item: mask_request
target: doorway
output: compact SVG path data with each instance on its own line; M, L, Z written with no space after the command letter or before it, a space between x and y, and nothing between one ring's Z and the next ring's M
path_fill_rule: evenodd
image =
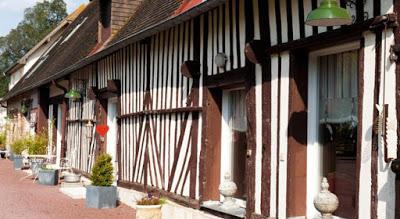
M56 139L56 163L58 167L60 165L62 146L62 134L63 136L62 129L62 106L61 104L57 104L56 106L57 108L56 113L57 111L56 128L57 126Z
M221 140L221 165L220 182L224 181L225 174L229 174L232 180L237 186L237 191L234 197L241 208L246 208L247 192L246 167L247 135L247 127L246 100L246 91L243 89L235 89L233 90L223 90L222 101Z
M117 118L118 114L117 109L117 102L118 104L117 98L110 98L109 100L108 98L107 113L107 124L109 128L109 130L107 134L106 143L106 150L107 154L111 155L114 169L114 182L116 185L118 173L117 157L117 131L118 127L117 122Z
M319 193L322 177L326 177L330 185L329 190L338 196L340 204L335 214L340 217L347 218L354 218L356 207L356 184L357 138L358 116L358 56L359 42L357 42L318 51L310 53L309 62L309 79L308 96L309 100L308 105L309 110L308 119L307 175L307 217L313 217L319 215L313 205L313 199Z

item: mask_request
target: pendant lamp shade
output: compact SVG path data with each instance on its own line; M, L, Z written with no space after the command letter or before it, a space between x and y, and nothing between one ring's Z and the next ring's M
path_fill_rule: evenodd
M66 98L74 100L77 100L81 98L81 94L76 90L74 89L69 90L65 95L65 99Z
M336 0L323 0L318 8L310 12L308 15L305 23L308 25L315 26L333 26L348 25L352 23L352 18L346 9L344 8L339 7L339 6Z

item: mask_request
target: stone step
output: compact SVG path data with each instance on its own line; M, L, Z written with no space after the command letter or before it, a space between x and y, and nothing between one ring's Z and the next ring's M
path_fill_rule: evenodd
M86 197L86 188L82 186L80 187L64 187L59 189L62 193L72 198L73 199L85 199Z

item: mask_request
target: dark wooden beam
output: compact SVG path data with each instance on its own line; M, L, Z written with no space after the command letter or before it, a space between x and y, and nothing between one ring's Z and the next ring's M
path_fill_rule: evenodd
M91 100L96 100L99 93L99 89L98 91L97 87L92 87L94 86L90 87L89 86L87 93L87 97Z
M64 99L64 95L57 95L59 96L50 97L49 100L49 104L62 104L62 103Z
M203 93L203 102L204 110L202 114L203 121L202 124L202 131L201 142L202 148L200 152L200 166L199 170L200 192L200 201L219 200L220 195L218 189L220 182L221 141L221 119L222 91L219 89L209 89L204 86Z
M303 50L299 51L291 51L290 57L289 108L288 141L288 147L287 190L289 195L287 197L287 216L306 215L306 188L307 174L306 170L307 164L307 121L308 77L308 70L307 66L308 60L308 53Z
M66 143L67 127L67 119L68 105L66 100L64 99L61 106L62 114L62 118L61 125L62 123L61 131L62 135L61 142L61 158L67 157L66 156L67 147Z
M107 91L112 93L116 93L118 94L120 93L121 85L120 80L108 80L107 83Z
M223 88L232 86L236 86L239 84L243 84L241 85L245 86L246 76L248 74L250 74L246 68L240 68L227 72L210 76L205 76L204 81L204 86L208 87L209 88L214 88L218 87L219 88Z
M362 33L369 30L373 30L375 31L380 30L384 27L386 22L387 29L388 28L397 26L397 17L395 20L394 14L388 14L369 19L363 22L341 27L341 28L304 38L289 42L276 45L265 49L265 54L268 55L279 53L284 51L296 49L300 49L325 47L328 45L336 44L339 41L343 41L344 35L347 40L352 41L355 39L362 39Z
M255 64L260 63L260 64L265 63L266 59L266 54L264 49L262 48L266 48L266 42L261 40L252 40L246 44L245 51L246 56L249 60L251 62Z
M52 84L63 91L63 94L67 93L67 89L58 83L54 80L53 79Z
M202 107L194 106L196 107L186 107L170 109L154 110L147 110L139 112L134 113L126 114L119 116L119 118L138 117L146 115L152 115L171 114L175 113L192 112L200 112L202 111Z
M36 130L38 133L46 129L47 129L48 124L47 123L48 116L49 100L50 93L49 88L45 87L41 87L39 90L39 104L37 118L37 130Z
M190 78L198 78L200 75L200 62L198 61L194 61L188 60L190 61L184 61L182 65L181 66L181 72L183 76Z

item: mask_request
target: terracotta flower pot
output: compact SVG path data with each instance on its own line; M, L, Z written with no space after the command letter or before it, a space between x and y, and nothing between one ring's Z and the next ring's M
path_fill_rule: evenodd
M136 205L136 219L161 219L161 205Z

